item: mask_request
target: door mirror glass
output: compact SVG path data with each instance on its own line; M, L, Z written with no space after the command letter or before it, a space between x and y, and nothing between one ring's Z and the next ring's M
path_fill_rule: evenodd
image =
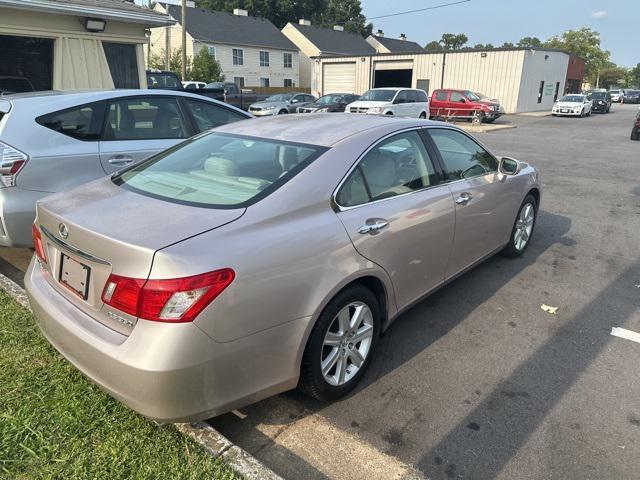
M500 161L499 168L500 172L509 175L513 175L517 174L520 168L520 164L517 160L507 157L502 157Z

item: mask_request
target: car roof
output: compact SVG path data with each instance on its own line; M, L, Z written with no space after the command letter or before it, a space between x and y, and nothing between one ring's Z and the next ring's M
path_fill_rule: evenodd
M139 96L179 96L218 103L234 110L240 110L232 106L203 96L187 92L189 91L154 89L113 89L109 90L79 90L57 91L45 91L29 92L2 96L2 99L9 101L17 106L24 107L39 112L51 112L79 105L116 98ZM47 98L46 102L41 101L43 97Z
M424 126L426 124L440 125L442 123L424 120L414 119L391 118L382 116L350 114L320 113L316 114L304 114L282 115L252 119L225 125L214 129L219 132L297 143L309 144L329 147L347 138L376 128L380 130L380 136L405 128Z

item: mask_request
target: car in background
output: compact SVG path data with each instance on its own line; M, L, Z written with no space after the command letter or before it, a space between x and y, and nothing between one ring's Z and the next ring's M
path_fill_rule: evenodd
M588 94L587 97L592 103L592 107L591 111L595 113L597 112L602 113L609 113L612 103L612 99L609 93L600 91L595 91Z
M241 88L234 82L213 82L206 85L206 89L222 89L224 94L222 100L225 102L243 110L248 110L251 104L262 101L269 97L272 94L258 94L254 92L251 89Z
M181 81L182 85L185 90L197 90L201 89L206 88L206 82L190 81Z
M153 70L146 70L147 88L150 89L177 90L183 90L183 85L178 75L171 71Z
M290 92L288 93L281 93L272 95L263 100L250 105L248 111L255 116L259 117L295 113L297 108L307 106L316 101L316 97L306 93L300 92Z
M449 89L438 89L433 92L430 101L430 118L447 118L472 119L478 115L483 123L492 123L504 114L504 110L497 99L489 99L486 95L467 90Z
M310 113L333 112L344 112L347 105L358 100L360 96L355 94L333 93L321 97L314 102L306 106L297 108L297 113Z
M552 116L577 116L582 117L591 115L592 101L584 94L567 94L555 103L552 108Z
M24 77L14 76L0 76L0 95L6 95L16 93L33 92L35 89L30 80Z
M40 198L110 174L177 144L196 134L224 124L250 118L249 114L220 102L184 92L155 90L112 90L108 91L62 92L37 92L4 96L0 98L0 156L3 160L0 166L0 246L32 246L30 230L35 214L35 204Z
M508 257L522 256L532 239L541 197L540 177L535 167L507 157L497 158L470 135L454 127L416 119L389 120L381 116L317 114L243 121L208 132L112 176L39 201L33 230L35 254L25 275L25 285L38 326L50 343L91 380L131 408L161 423L193 421L218 415L296 387L321 402L339 399L354 389L376 357L376 341L403 310L500 250Z
M636 115L633 125L631 135L631 140L640 140L640 110L639 110Z
M613 103L617 103L621 102L624 92L623 90L616 89L608 91L610 95Z
M628 90L625 92L624 99L624 103L627 104L639 104L640 102L640 90Z
M400 88L374 88L364 93L359 99L354 102L349 104L345 109L345 113L356 114L383 115L426 119L429 115L429 100L425 91L420 89Z

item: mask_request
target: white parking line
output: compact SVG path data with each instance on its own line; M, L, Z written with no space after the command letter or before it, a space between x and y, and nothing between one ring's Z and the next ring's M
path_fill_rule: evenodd
M633 332L633 331L618 327L612 327L611 335L630 340L640 344L640 333Z

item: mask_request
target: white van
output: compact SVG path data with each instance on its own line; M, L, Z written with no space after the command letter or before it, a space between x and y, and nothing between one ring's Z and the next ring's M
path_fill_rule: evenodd
M429 114L428 94L423 90L406 88L374 88L366 92L356 101L348 105L345 110L346 113L382 115L418 118L428 118Z

